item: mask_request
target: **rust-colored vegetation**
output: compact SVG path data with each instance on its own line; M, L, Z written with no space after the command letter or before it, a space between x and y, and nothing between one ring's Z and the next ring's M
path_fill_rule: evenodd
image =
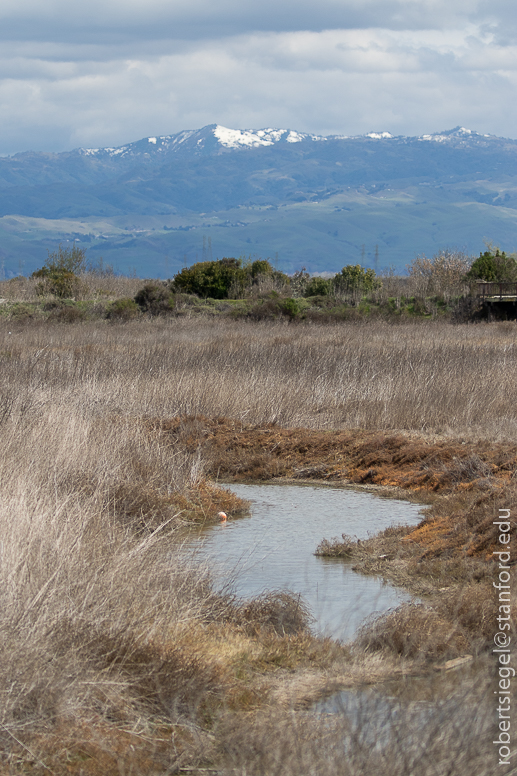
M222 418L187 417L152 423L165 437L181 443L190 451L200 450L207 463L207 472L214 478L238 481L265 480L282 478L397 488L431 503L428 516L419 527L404 537L404 541L418 543L423 556L464 554L489 559L497 544L497 527L492 523L498 508L507 508L517 492L517 446L507 443L473 442L444 438L362 431L322 431L307 429L284 429L273 425L253 426ZM511 547L515 553L517 532L513 532Z

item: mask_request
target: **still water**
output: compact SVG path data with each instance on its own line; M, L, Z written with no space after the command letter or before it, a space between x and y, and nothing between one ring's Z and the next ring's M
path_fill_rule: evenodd
M209 562L222 583L231 579L232 588L239 597L249 598L268 590L288 590L302 596L314 616L313 631L343 640L351 639L364 619L410 599L409 595L383 582L380 578L362 576L352 571L352 563L337 559L317 557L313 553L322 539L340 538L343 533L363 539L393 524L417 524L421 519L421 506L398 500L382 498L367 492L321 486L291 485L232 485L228 488L251 503L251 516L203 528L193 539L198 554Z

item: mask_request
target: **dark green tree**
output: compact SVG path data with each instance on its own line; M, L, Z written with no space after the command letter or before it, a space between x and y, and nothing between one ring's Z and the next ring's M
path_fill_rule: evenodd
M241 259L229 258L224 258L220 260L196 263L189 268L185 268L173 278L173 287L175 291L197 295L204 298L223 299L228 297L231 290L236 292L240 289L244 290L248 277L248 273L242 266Z
M261 259L253 261L250 268L251 276L254 280L261 276L273 275L274 269L271 264L266 260L262 260Z
M490 250L480 253L479 258L475 260L466 276L470 280L483 280L487 282L506 282L517 281L517 261L513 256L509 256L503 251L496 249L494 254Z

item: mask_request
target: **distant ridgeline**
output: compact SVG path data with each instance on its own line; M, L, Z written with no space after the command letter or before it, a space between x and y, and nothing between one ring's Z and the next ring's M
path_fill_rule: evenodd
M7 277L36 270L45 254L61 242L85 246L92 261L101 256L121 272L135 271L139 276L170 277L194 262L235 255L268 260L279 270L291 273L306 267L309 272L338 272L343 266L360 264L378 271L392 266L398 273L419 254L431 255L446 247L478 255L485 239L514 252L517 247L517 142L460 128L441 133L408 138L378 131L357 137L311 135L286 129L235 130L213 125L164 137L151 137L117 148L83 149L57 154L27 152L0 160L0 271Z

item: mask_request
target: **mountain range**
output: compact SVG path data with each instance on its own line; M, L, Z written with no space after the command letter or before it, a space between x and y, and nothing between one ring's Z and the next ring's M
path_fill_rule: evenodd
M122 272L132 271L141 276L171 276L184 266L203 259L236 256L270 258L280 270L291 272L305 266L310 272L337 272L344 264L359 263L380 270L390 267L400 272L416 255L430 255L445 247L477 254L488 240L511 253L517 246L517 141L460 128L410 138L377 131L360 136L320 136L287 129L238 130L212 125L163 137L150 137L116 148L80 149L56 154L27 152L0 159L0 265L6 277L35 270L58 244L77 240L92 262L101 257Z

